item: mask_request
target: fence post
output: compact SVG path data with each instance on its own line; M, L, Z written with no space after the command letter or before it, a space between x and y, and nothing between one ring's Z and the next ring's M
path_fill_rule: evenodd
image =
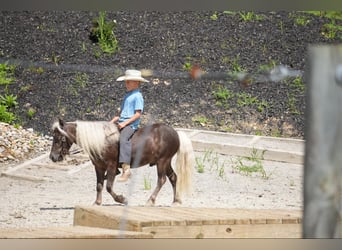
M342 45L314 45L309 47L308 52L309 64L307 78L308 85L305 135L306 139L304 169L304 204L303 227L303 238L326 238L341 237L340 226L341 228L341 212L342 158L342 49Z

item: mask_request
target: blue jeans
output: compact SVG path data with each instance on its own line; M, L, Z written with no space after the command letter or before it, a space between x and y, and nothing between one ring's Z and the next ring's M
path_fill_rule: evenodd
M132 126L125 126L120 132L120 137L119 142L120 146L119 151L119 163L125 163L130 164L131 162L131 153L132 149L131 144L131 138L133 135L135 131L135 130L130 127Z

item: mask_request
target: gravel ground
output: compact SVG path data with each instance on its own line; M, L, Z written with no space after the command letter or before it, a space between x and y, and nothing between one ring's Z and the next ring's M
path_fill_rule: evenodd
M243 20L247 13L228 14L223 12L208 11L198 12L187 11L179 12L129 11L107 12L106 22L116 21L114 32L118 41L119 51L113 54L103 54L96 43L90 39L90 32L93 27L93 20L98 18L99 12L65 11L28 11L16 12L0 11L0 61L5 62L11 59L27 62L16 67L15 74L16 81L9 86L10 93L18 96L19 107L13 110L23 126L48 135L53 120L58 116L64 116L65 120L109 120L119 106L125 90L124 85L115 82L116 77L127 68L152 69L156 72L168 73L172 76L159 78L150 77L151 83L142 85L142 90L145 100L144 122L162 121L173 126L188 128L197 128L241 133L303 138L305 102L304 93L306 84L304 80L296 81L289 79L278 82L252 82L246 87L235 80L209 79L197 80L178 78L170 72L184 72L184 66L198 64L207 72L229 72L244 71L254 73L273 65L284 65L295 70L304 70L306 65L306 52L309 45L320 43L333 44L342 42L339 30L334 38L326 38L323 34L328 32L323 25L332 22L328 19L301 12L253 12L253 17L248 20ZM34 115L28 115L28 110L34 111ZM4 93L4 88L0 87L0 94ZM212 92L222 94L220 98ZM336 20L336 25L340 24L341 20ZM111 71L104 71L108 66Z
M72 155L66 162L58 163L52 163L46 158L39 161L40 164L32 165L13 172L13 173L34 176L38 178L44 178L45 181L17 179L6 177L1 177L0 188L1 195L0 200L0 228L16 228L25 227L29 228L59 226L71 226L73 222L74 206L79 205L91 205L95 200L96 191L95 186L96 179L93 167L87 163L87 157L80 155ZM228 156L213 154L205 164L203 173L194 172L193 185L193 194L184 196L182 206L189 207L263 209L302 209L302 165L264 161L263 166L266 173L266 179L259 173L248 176L238 172L233 166L234 159ZM133 170L133 175L127 183L114 183L115 192L125 195L128 199L128 206L144 206L156 183L156 167L145 166ZM156 206L170 206L172 202L172 189L170 183L166 182L159 194L156 201ZM119 206L104 190L103 197L103 206ZM203 159L203 154L196 153L196 157ZM151 184L152 189L147 189L145 183ZM213 164L216 158L219 159L217 163Z

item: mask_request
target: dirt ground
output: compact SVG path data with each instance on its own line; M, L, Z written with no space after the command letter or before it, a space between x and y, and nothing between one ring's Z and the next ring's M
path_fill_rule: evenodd
M96 189L96 181L94 168L85 155L79 154L72 155L65 161L61 163L53 163L48 159L47 154L40 156L40 159L17 169L11 168L7 170L8 175L1 175L0 180L0 228L28 228L62 226L71 226L73 222L74 206L79 205L90 205L95 201ZM204 172L200 173L197 169L194 169L193 182L193 194L184 197L182 206L189 207L227 208L266 209L290 209L301 210L303 206L302 201L302 181L303 169L302 165L268 161L263 161L262 166L265 172L264 178L259 172L248 175L235 169L237 159L226 155L219 155L214 152L204 160L204 153L196 152L196 160L202 161ZM114 192L125 195L128 199L128 206L144 206L156 183L156 167L144 166L133 170L133 175L127 183L114 183ZM172 192L170 183L166 182L159 194L156 201L156 206L170 206L172 202ZM103 195L103 206L119 206L104 190Z

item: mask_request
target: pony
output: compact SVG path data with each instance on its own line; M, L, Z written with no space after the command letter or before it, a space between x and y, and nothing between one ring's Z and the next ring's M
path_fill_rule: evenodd
M134 168L148 165L152 166L156 164L158 177L156 186L153 192L147 201L145 205L154 206L158 193L168 178L172 186L173 190L173 201L172 205L178 205L182 203L182 194L186 192L190 193L192 185L192 177L195 159L191 140L187 136L184 132L178 131L167 125L160 123L154 123L138 129L131 138L132 144L131 167ZM113 185L116 175L120 174L118 161L119 153L119 138L120 132L116 124L106 121L84 121L66 122L60 118L52 124L53 141L49 158L54 162L63 161L74 143L83 149L88 154L91 161L95 168L96 176L96 199L93 205L101 205L102 201L102 192L106 178L106 189L116 202L127 205L127 199L122 195L117 195L113 190ZM172 169L171 162L174 156L176 156L176 172Z

